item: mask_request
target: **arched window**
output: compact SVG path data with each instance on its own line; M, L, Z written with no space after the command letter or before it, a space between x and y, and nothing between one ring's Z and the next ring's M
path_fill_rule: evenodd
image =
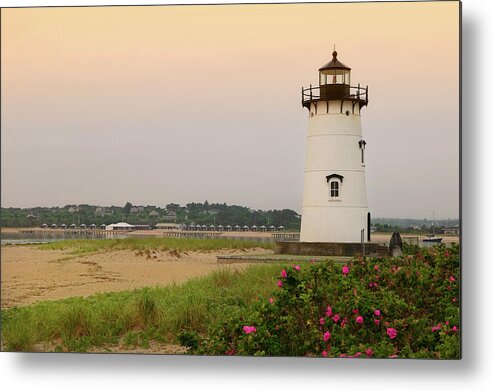
M341 188L343 180L343 176L338 174L331 174L326 177L328 186L329 188L329 199L332 200L339 200L341 196Z
M333 198L338 198L339 196L339 182L336 180L332 180L330 183L330 197Z

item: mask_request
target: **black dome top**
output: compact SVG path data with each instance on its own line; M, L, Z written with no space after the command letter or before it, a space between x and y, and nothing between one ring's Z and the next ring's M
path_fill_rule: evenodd
M335 70L333 69L348 70L352 69L348 67L337 59L337 52L334 50L332 54L333 57L331 61L324 65L319 69L320 72L326 70Z

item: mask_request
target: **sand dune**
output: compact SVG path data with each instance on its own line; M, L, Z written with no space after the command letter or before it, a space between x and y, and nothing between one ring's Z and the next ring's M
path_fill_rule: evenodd
M218 266L216 256L226 254L270 253L266 249L234 250L226 250L210 252L185 252L153 251L149 254L132 251L110 251L80 256L74 256L63 250L42 250L32 246L1 246L1 308L26 305L37 301L52 300L76 296L87 296L100 292L128 290L149 286L162 286L183 282L191 278L205 275L223 266ZM237 264L225 267L241 269L248 265Z

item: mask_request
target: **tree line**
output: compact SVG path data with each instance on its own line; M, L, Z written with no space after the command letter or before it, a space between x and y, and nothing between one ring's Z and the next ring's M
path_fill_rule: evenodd
M125 221L131 224L153 225L165 222L192 225L232 225L283 226L288 230L300 230L300 216L296 211L289 209L275 210L268 210L252 209L247 207L222 203L210 203L206 201L202 203L189 203L182 205L175 203L169 203L165 207L153 206L136 206L129 202L122 206L100 206L84 204L78 205L66 205L62 207L1 208L1 227L33 227L47 224L86 225L95 224L99 226L103 224L107 225L121 221Z

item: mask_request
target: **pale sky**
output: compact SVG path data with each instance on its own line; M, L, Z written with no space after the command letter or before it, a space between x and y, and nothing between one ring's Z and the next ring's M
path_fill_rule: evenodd
M149 204L163 206L170 202L223 202L264 209L290 208L301 212L305 145L308 122L307 110L301 106L301 87L318 83L317 69L330 60L334 43L340 60L352 68L351 84L369 85L369 104L362 114L363 136L367 142L366 161L369 209L374 217L430 217L434 209L436 218L459 217L459 2L402 3L306 4L11 9L2 9L2 64L1 194L3 207L59 206L82 203L106 205Z

